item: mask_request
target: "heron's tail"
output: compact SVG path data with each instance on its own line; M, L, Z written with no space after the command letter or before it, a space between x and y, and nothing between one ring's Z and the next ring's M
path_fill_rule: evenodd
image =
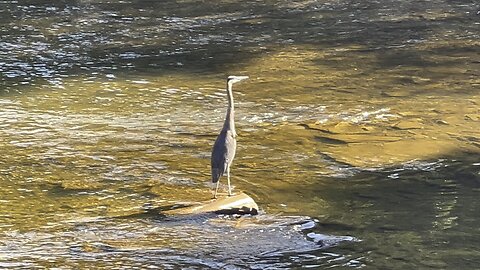
M212 171L212 183L217 183L219 180L222 174L221 170L217 168L212 168L211 173Z

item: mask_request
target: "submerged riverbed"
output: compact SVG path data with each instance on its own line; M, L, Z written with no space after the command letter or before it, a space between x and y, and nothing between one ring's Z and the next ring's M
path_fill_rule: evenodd
M446 269L474 269L480 262L479 198L480 190L480 26L477 4L473 1L264 1L252 2L230 1L91 1L46 1L0 1L0 149L0 267L16 269L48 268L173 269L274 269L289 268ZM195 217L168 217L159 213L178 204L211 198L210 151L226 112L225 78L229 75L249 75L250 79L234 87L238 148L232 171L232 185L254 197L262 212L256 217L201 216Z

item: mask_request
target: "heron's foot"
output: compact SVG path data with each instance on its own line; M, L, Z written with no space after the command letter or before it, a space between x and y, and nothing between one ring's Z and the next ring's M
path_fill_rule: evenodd
M219 197L223 197L227 196L228 197L234 196L237 194L233 192L218 192L212 196L212 199L218 199Z

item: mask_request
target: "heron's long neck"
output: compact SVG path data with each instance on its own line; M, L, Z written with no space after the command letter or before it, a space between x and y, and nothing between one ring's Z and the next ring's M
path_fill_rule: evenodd
M228 105L227 112L223 129L228 130L228 129L232 130L235 135L234 115L234 103L232 89L232 84L227 82Z

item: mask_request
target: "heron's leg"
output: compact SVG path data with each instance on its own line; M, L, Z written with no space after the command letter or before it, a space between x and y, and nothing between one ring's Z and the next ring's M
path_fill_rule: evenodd
M220 183L219 179L217 182L215 191L214 196L213 198L216 199L217 198L217 194L219 186L219 181Z
M230 181L230 167L227 167L227 174L228 190L228 196L231 196L232 195Z

